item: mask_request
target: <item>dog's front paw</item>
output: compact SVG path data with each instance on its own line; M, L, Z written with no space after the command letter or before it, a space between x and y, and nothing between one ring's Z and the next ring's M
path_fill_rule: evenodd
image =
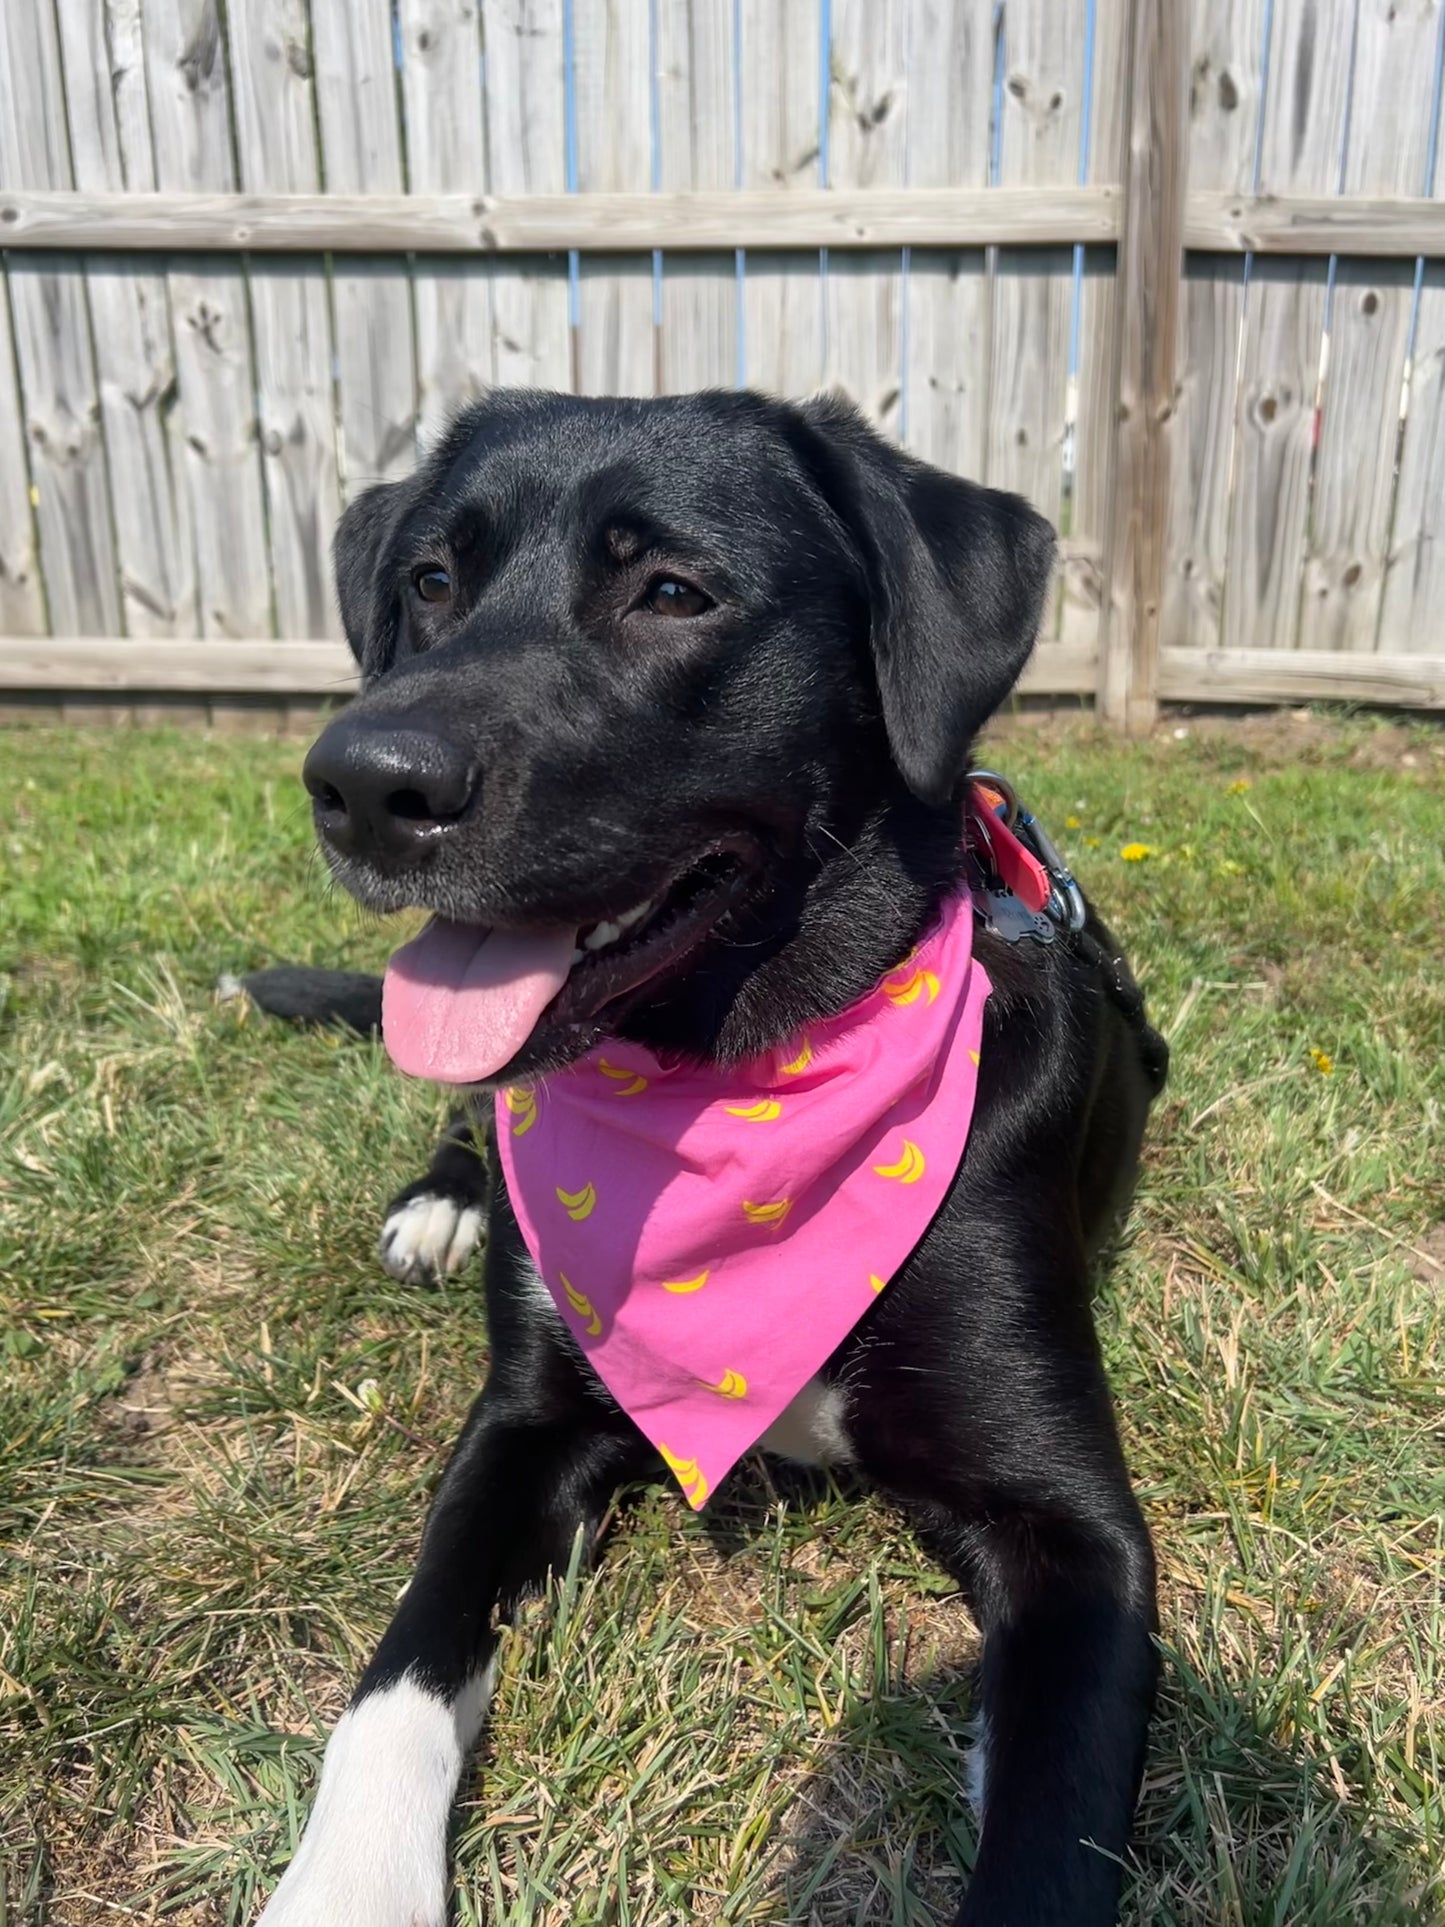
M434 1878L418 1882L398 1877L402 1870L374 1869L361 1878L355 1865L345 1867L326 1863L320 1856L307 1856L305 1842L258 1920L255 1927L445 1927L445 1887L440 1868Z
M460 1726L458 1706L404 1679L366 1695L344 1714L327 1746L313 1811L294 1859L261 1916L258 1927L444 1927L446 1911L446 1830L449 1809L468 1739L489 1686L489 1677Z
M474 1254L482 1234L483 1212L478 1205L441 1193L426 1191L398 1200L390 1210L382 1228L378 1249L383 1268L394 1278L406 1283L434 1283L460 1270Z

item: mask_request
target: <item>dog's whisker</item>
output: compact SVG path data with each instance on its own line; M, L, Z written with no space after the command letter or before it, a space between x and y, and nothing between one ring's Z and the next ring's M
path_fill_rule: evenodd
M901 907L899 900L888 893L880 881L868 868L855 850L846 845L830 830L824 825L816 825L818 833L828 838L853 864L860 880L875 894L890 912L896 913ZM810 853L822 861L821 853L816 850L809 841Z

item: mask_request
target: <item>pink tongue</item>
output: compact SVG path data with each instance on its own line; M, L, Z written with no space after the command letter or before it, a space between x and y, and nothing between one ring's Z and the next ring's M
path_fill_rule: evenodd
M383 1038L390 1057L404 1073L438 1082L464 1084L488 1078L510 1061L527 1041L546 1007L568 978L577 933L524 934L434 919L420 936L394 953L385 972L382 1013Z

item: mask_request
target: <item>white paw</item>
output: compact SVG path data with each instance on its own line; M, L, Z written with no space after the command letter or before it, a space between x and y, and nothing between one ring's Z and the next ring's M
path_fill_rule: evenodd
M445 1927L445 1865L440 1859L433 1869L369 1866L355 1859L346 1864L307 1853L306 1840L257 1922L255 1927Z
M405 1678L369 1696L344 1714L327 1747L313 1812L295 1856L256 1927L446 1927L446 1833L449 1810L466 1751L474 1739L491 1686L490 1669L452 1700L439 1699Z
M393 1277L406 1283L432 1282L460 1271L474 1253L481 1238L483 1215L481 1209L440 1194L424 1193L411 1199L390 1214L383 1225L378 1248L383 1268Z

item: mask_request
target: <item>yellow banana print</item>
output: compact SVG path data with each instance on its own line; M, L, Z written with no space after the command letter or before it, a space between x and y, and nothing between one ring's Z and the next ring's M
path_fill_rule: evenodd
M791 1199L784 1199L774 1202L758 1203L743 1201L742 1212L751 1224L776 1228L781 1226L791 1210Z
M917 1182L925 1173L926 1163L923 1155L916 1144L904 1138L902 1148L902 1157L893 1165L874 1165L873 1171L881 1177L909 1184Z
M627 1097L639 1094L648 1088L648 1079L625 1068L612 1066L606 1059L598 1059L598 1068L603 1076L618 1083L620 1087L613 1094L620 1097Z
M659 1443L658 1449L666 1464L677 1478L691 1506L696 1509L702 1505L708 1495L709 1486L695 1459L682 1458L672 1453L666 1445Z
M730 1369L725 1371L719 1382L698 1381L707 1389L729 1399L740 1399L747 1396L748 1386L745 1377L737 1371Z
M749 1106L730 1106L724 1107L730 1115L749 1121L774 1121L781 1115L782 1109L781 1103L775 1099L762 1099Z
M505 1103L512 1120L512 1136L517 1137L524 1135L537 1120L537 1102L535 1092L525 1087L507 1087L503 1093Z
M565 1274L558 1273L569 1304L584 1322L584 1330L588 1335L596 1336L600 1335L602 1328L600 1316L592 1305L588 1297L575 1289Z
M555 1195L573 1222L580 1222L590 1216L596 1206L597 1196L594 1185L589 1182L574 1194L557 1187Z
M689 1294L700 1290L706 1283L710 1274L706 1269L691 1279L672 1281L664 1281L662 1287L665 1291L675 1294Z
M881 1292L885 1287L887 1281L879 1277L875 1274L869 1274L869 1284L875 1293Z
M780 1066L781 1074L791 1076L801 1075L812 1062L813 1053L810 1041L805 1035L802 1040L801 1048L797 1056L790 1062Z
M980 1062L980 1055L977 1050L969 1049L968 1055L972 1063L977 1067Z
M940 987L939 979L934 972L915 968L901 983L886 982L884 986L887 996L897 1005L912 1005L923 995L930 1006L936 1000Z

